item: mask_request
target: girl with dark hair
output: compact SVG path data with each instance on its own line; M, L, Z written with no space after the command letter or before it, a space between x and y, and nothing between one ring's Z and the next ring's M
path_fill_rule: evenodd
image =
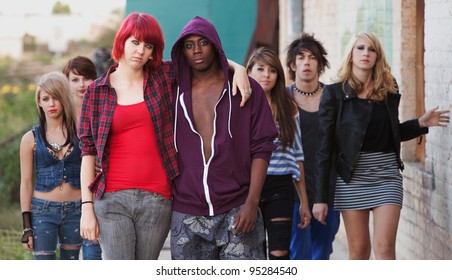
M95 65L89 58L82 56L76 56L67 62L63 69L63 73L65 74L69 81L70 86L76 112L77 123L80 116L83 98L85 92L88 86L97 78Z
M63 72L68 79L73 98L76 116L77 124L80 117L83 98L84 95L88 86L97 78L95 65L89 58L82 56L76 56L68 61L64 67ZM102 260L102 254L100 246L98 242L94 242L87 239L83 239L82 255L84 260Z
M299 226L303 228L307 226L311 218L304 179L303 161L304 157L301 142L300 120L297 105L287 91L285 84L284 72L280 61L276 53L270 49L263 47L254 51L250 57L247 66L248 74L260 84L265 93L280 135L274 140L277 147L273 152L270 160L264 185L262 191L260 205L264 220L264 227L267 232L268 239L269 259L275 259L286 260L290 259L290 246L293 208L294 200L294 186L301 202L299 210L301 221Z

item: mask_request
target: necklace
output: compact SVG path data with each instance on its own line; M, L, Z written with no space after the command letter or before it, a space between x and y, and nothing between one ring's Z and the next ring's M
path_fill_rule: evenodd
M319 82L318 83L317 87L314 91L310 92L307 92L303 91L296 87L295 83L294 85L294 90L300 94L307 96L315 95L323 85L323 83Z
M57 143L53 142L49 142L50 147L51 145L52 150L56 151L58 152L62 150L63 146Z

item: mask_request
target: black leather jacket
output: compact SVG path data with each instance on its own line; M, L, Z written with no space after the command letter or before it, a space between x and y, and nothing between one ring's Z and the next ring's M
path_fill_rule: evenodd
M315 203L327 203L329 190L329 175L332 168L336 168L336 172L345 182L349 182L360 152L364 137L371 115L374 103L373 101L363 102L363 100L359 100L353 89L346 82L343 90L343 83L336 83L331 85L326 85L321 98L319 112L319 144L316 156L316 167L317 167ZM401 141L406 141L417 137L428 132L428 128L420 128L418 119L409 120L403 123L399 123L398 111L401 95L398 92L394 93L388 93L386 103L385 104L389 114L395 150L400 169L403 170L404 166L400 157Z

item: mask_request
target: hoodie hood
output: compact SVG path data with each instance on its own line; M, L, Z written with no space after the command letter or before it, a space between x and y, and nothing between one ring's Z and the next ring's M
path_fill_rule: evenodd
M206 38L216 49L225 78L226 82L228 79L228 62L221 43L218 33L212 23L206 19L196 16L186 24L177 40L172 48L171 54L171 58L175 69L177 82L181 92L185 91L191 87L191 74L190 67L183 53L183 42L186 37L192 35L197 35Z

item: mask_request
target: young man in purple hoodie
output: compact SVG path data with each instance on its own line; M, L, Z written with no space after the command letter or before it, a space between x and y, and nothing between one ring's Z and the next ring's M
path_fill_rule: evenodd
M264 234L262 217L258 207L260 194L271 154L275 146L273 141L277 135L276 127L267 101L260 85L250 78L252 96L244 107L240 107L240 95L233 96L231 90L232 76L228 69L228 63L215 27L208 20L196 16L185 26L173 47L171 54L179 87L175 89L175 126L174 137L180 169L180 176L173 181L173 207L171 229L171 247L172 259L265 259L262 245Z

